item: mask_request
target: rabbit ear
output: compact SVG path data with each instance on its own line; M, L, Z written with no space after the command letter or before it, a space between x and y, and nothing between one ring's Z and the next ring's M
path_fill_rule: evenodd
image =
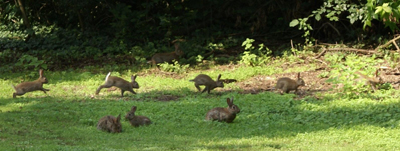
M233 104L233 100L230 100L230 98L227 98L227 103L230 108Z
M132 74L131 79L131 81L135 81L135 80L137 76L138 75L133 76Z
M377 69L375 73L375 77L378 77L378 73L379 69Z
M219 81L221 77L221 74L219 74L217 78L217 81Z
M137 108L136 106L132 106L131 111L135 112Z
M43 77L43 70L41 69L40 68L39 73L40 77Z
M299 71L297 78L300 79L300 73Z
M115 123L119 123L119 122L121 118L121 114L119 114L115 122Z

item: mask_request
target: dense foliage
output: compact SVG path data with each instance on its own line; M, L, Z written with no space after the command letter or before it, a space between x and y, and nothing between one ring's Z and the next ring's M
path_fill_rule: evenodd
M233 55L242 54L243 49L231 51L225 50L239 45L247 38L251 38L270 47L274 47L272 55L283 54L275 51L287 50L289 41L293 39L297 43L312 42L316 39L325 42L350 42L356 40L367 40L373 43L377 43L376 36L386 35L388 31L395 34L398 30L399 6L400 2L371 0L365 1L346 0L302 1L298 0L280 1L276 0L260 1L256 0L224 1L215 1L205 0L201 1L161 0L146 1L108 0L62 0L58 1L44 0L37 1L11 0L0 0L0 64L9 65L0 67L4 71L15 71L36 68L48 68L52 70L81 67L89 65L106 66L110 64L143 66L150 56L157 52L165 52L172 51L171 41L181 38L187 40L187 44L181 48L185 53L183 64L195 64L208 57L214 57L218 54L224 54ZM211 53L215 55L205 55Z

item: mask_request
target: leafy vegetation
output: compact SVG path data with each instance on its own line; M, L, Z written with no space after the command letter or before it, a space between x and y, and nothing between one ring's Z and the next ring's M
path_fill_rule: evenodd
M271 55L280 56L291 47L285 43L292 40L296 43L306 43L311 46L315 41L326 42L365 42L364 46L375 45L381 42L386 37L388 32L394 34L397 30L397 19L399 2L369 0L365 2L346 0L333 1L329 0L317 2L295 0L285 1L212 1L146 1L134 3L120 0L114 1L100 0L74 1L64 0L58 1L42 0L38 1L6 0L0 0L0 7L0 63L6 65L0 67L4 71L10 72L21 71L27 68L46 68L52 70L62 70L72 68L81 68L94 65L103 66L114 64L124 70L129 68L120 67L127 64L144 67L148 59L156 52L172 52L171 42L176 39L185 39L188 46L182 48L185 54L181 63L193 65L203 61L198 61L200 55L206 60L212 60L220 64L230 63L231 59L242 60L232 57L243 54L245 64L263 64L267 61L265 57ZM247 38L255 40L254 45L258 48L259 44L263 44L267 52L262 55L250 50L244 54L244 50L234 50L243 41L247 42ZM298 51L311 50L304 47ZM289 28L297 26L300 30ZM306 36L301 39L300 35ZM220 57L224 55L229 57Z
M360 81L359 76L355 72L359 71L363 71L367 75L373 75L377 69L377 65L384 61L380 59L375 59L375 56L371 57L362 56L364 57L359 57L354 54L348 54L346 55L342 53L338 53L336 54L330 54L326 59L330 64L330 65L333 70L330 71L330 78L328 81L334 84L341 84L344 86L340 90L344 95L348 95L350 97L358 97L363 94L363 92L369 91L372 89L365 83ZM343 58L346 61L342 61ZM364 66L361 64L365 64Z
M189 64L184 65L180 65L178 61L174 61L174 64L164 63L160 63L159 65L161 70L162 69L164 71L172 72L183 73L181 72L186 72L189 66Z

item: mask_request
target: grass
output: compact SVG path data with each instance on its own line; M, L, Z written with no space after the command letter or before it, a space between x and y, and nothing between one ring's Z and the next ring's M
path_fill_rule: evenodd
M15 73L0 77L0 150L395 150L400 147L399 143L400 139L400 100L396 97L388 97L381 101L365 98L348 100L335 97L329 97L319 100L310 98L301 100L293 100L294 94L280 95L270 92L264 92L257 94L240 94L234 90L238 88L234 83L226 84L224 89L218 88L212 91L210 95L197 93L193 83L188 81L200 73L206 73L215 79L220 72L223 78L233 78L242 81L256 75L268 75L290 71L295 72L304 71L316 65L311 65L302 69L278 70L274 66L266 67L251 67L235 66L229 69L218 70L218 68L200 71L193 71L181 74L181 79L151 74L142 74L146 71L140 72L137 80L140 86L136 95L126 92L123 98L119 97L120 93L118 89L103 89L98 97L93 95L97 87L102 84L106 73L98 74L87 72L70 71L56 72L44 72L50 82L43 87L51 89L46 96L43 92L30 92L13 100L12 96L13 90L10 85L19 83L26 73ZM138 107L136 114L148 116L153 122L151 126L134 128L126 121L122 120L123 132L118 134L112 134L100 131L96 129L97 120L106 115L125 115L134 104ZM234 102L242 110L232 124L204 121L207 111L215 107L226 107L226 97L234 97ZM112 74L128 79L130 75L137 74L130 71ZM159 101L166 97L172 97L172 101ZM225 89L233 89L233 91L222 91Z

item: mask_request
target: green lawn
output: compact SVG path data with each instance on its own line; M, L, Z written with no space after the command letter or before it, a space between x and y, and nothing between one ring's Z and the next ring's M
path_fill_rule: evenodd
M400 146L400 102L398 97L386 97L381 101L366 98L356 99L343 99L333 96L328 96L322 99L307 98L303 100L294 100L294 94L281 95L271 92L264 92L257 94L240 94L236 83L225 84L225 88L217 88L209 94L199 94L190 80L200 73L206 73L215 79L220 72L223 78L233 78L242 81L256 75L268 75L283 71L277 70L272 67L256 67L252 68L237 66L231 69L221 70L212 69L201 71L192 71L181 75L181 79L171 78L167 76L148 74L144 71L139 72L137 80L140 86L135 95L125 91L125 97L121 98L119 89L112 91L102 90L99 96L94 95L96 88L103 83L106 73L97 74L88 72L73 71L59 72L44 72L50 82L43 87L50 89L47 95L39 91L12 98L13 89L9 84L18 84L28 73L7 73L0 78L0 150L375 150L397 150ZM106 115L125 115L134 104L138 107L136 114L148 116L153 122L151 126L135 128L131 126L128 121L122 120L123 132L116 134L106 133L96 129L97 120ZM207 111L215 107L226 107L226 97L234 97L234 102L242 110L232 124L204 121ZM129 71L112 74L128 80L131 75L136 73ZM158 101L166 97L175 98L170 101ZM399 92L392 90L387 95ZM228 88L233 91L223 91ZM37 79L33 76L30 80Z

